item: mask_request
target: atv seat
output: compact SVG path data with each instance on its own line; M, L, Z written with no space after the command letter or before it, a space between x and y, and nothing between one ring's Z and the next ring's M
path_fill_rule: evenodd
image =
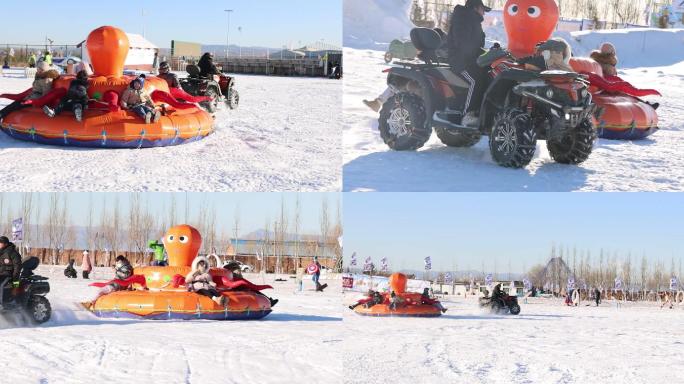
M186 66L186 70L189 75L189 78L196 79L200 79L200 70L198 66L193 64L190 64Z
M413 28L410 33L411 40L415 48L419 51L418 58L428 63L438 60L437 50L441 47L443 43L442 36L435 30L427 28Z
M30 257L22 262L22 267L20 277L23 278L27 278L33 275L33 271L37 268L40 262L39 258L34 256Z

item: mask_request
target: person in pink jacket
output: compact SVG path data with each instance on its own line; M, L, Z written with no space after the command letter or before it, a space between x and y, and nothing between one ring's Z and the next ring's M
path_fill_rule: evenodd
M87 250L84 250L83 253L82 263L81 265L82 271L82 275L83 279L89 279L89 275L92 270L92 263L89 254Z

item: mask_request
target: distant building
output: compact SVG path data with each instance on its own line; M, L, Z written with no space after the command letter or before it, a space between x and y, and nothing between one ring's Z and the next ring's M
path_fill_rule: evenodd
M129 52L124 65L124 70L143 71L151 71L153 68L154 54L159 51L159 47L158 47L146 39L142 35L136 34L126 33L129 41ZM91 63L88 54L87 47L87 43L85 40L76 46L82 50L81 55L84 61Z

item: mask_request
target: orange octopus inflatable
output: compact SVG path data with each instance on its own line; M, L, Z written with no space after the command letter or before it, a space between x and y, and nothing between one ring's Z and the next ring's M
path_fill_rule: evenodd
M164 106L165 112L158 122L148 124L132 112L120 109L118 101L122 93L137 76L123 75L124 63L129 51L129 42L125 32L109 25L92 30L87 39L87 47L95 75L89 77L87 90L90 101L81 121L76 121L71 113L64 113L52 118L43 113L42 107L46 105L54 107L66 93L74 76L64 74L54 81L52 91L40 98L22 102L32 107L13 111L0 122L0 128L8 135L18 139L52 145L109 148L137 148L176 145L201 139L214 132L213 117L192 103L183 103L176 99L164 79L148 75L144 82L144 88L158 107ZM17 101L22 100L31 93L31 89L19 94L4 94L0 96Z
M559 17L559 10L554 0L508 0L504 7L503 13L505 29L508 37L508 48L515 57L523 57L533 55L537 43L548 40L556 27Z
M209 272L219 293L225 297L225 304L221 305L211 298L188 290L185 286L184 276L188 274L201 246L202 238L198 230L189 225L183 224L170 228L164 236L163 243L168 254L169 266L164 267L156 266L135 267L132 276L125 280L114 280L118 285L139 289L117 291L99 297L88 309L99 317L132 318L140 318L157 320L172 319L246 320L263 318L272 311L271 302L268 297L258 291L272 287L254 285L243 279L233 278L232 273L224 268L210 268ZM92 286L101 287L111 282L93 283Z

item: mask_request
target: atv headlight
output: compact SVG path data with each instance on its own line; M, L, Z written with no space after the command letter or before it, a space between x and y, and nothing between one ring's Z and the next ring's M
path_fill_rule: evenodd
M554 95L553 89L549 88L546 92L546 96L548 99L552 99Z

